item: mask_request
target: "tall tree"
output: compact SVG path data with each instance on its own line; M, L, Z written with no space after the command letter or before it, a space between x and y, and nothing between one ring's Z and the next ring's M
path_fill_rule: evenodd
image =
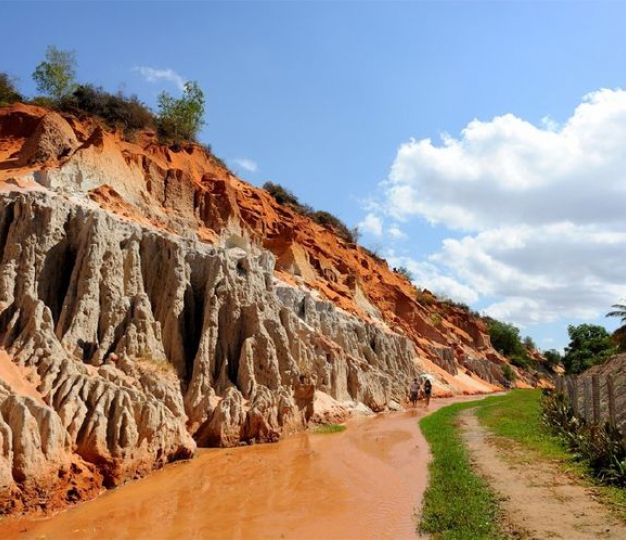
M159 113L158 111L159 133L164 140L178 144L185 141L195 140L198 132L204 124L205 104L204 94L196 81L188 81L185 85L185 89L182 97L177 99L163 91L158 98Z
M65 96L71 93L75 87L76 69L75 51L62 51L53 46L49 46L46 51L45 60L40 63L36 68L32 76L37 86L38 91L48 94L53 99L58 102Z
M594 365L604 363L609 357L615 353L615 347L612 341L609 332L603 327L598 325L584 324L576 326L572 325L568 326L568 332L570 339L570 343L565 349L565 354L563 357L563 364L567 373L577 374L582 372Z

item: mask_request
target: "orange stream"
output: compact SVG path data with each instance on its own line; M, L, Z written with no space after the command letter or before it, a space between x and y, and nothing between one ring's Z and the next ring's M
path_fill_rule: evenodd
M416 537L416 517L427 481L428 449L416 423L424 413L422 407L402 413L382 414L372 418L357 418L350 421L346 431L335 434L299 434L278 443L228 449L202 449L194 460L169 466L143 479L105 493L95 500L78 505L49 518L25 518L0 520L0 539L64 540L68 538L86 540L187 539L247 539L320 538L399 539ZM457 400L440 399L430 405L432 410Z

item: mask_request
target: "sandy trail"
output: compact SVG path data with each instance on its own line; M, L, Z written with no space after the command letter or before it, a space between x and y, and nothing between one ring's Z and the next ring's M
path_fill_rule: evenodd
M211 449L201 451L195 460L167 467L146 478L106 493L97 499L74 507L48 519L0 520L0 537L7 539L129 539L288 538L330 538L391 539L416 538L416 513L421 507L423 493L427 483L428 449L416 423L425 413L422 407L402 413L382 414L372 418L357 418L349 422L347 431L336 434L301 434L275 444L219 450ZM431 411L459 400L441 399L431 403Z
M504 497L501 503L507 520L511 524L515 538L534 539L544 539L589 540L594 538L613 539L626 539L626 526L613 517L602 505L594 500L591 490L576 484L560 471L555 464L530 459L528 454L512 442L506 446L506 454L496 446L492 435L480 424L471 410L460 415L465 440L470 450L473 463L494 489Z

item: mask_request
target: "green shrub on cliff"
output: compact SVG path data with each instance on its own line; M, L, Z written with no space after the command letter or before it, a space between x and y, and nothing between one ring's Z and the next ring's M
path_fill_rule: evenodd
M161 139L165 142L172 143L177 145L186 141L195 141L200 128L204 125L205 103L204 95L197 82L189 81L185 83L185 89L182 97L178 99L163 91L158 98L158 128Z
M357 241L359 233L357 228L350 229L341 219L326 211L320 210L314 210L311 206L300 203L299 198L289 190L279 184L271 182L266 182L262 187L272 195L277 202L282 205L288 206L300 214L308 217L317 223L325 227L333 230L340 237L348 242L353 243Z
M135 96L126 96L121 93L113 94L106 92L103 88L90 85L79 85L71 95L61 99L60 108L67 112L82 112L101 117L110 127L123 129L126 134L130 135L137 130L156 127L156 119L153 113Z
M0 107L2 107L18 101L22 101L22 97L17 90L13 79L6 73L0 71Z

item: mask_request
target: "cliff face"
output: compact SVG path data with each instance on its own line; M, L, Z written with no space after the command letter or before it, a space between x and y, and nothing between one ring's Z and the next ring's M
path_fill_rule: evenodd
M355 409L378 411L399 408L411 378L427 371L435 378L435 393L488 392L503 380L500 365L505 361L491 347L483 323L465 311L439 302L427 292L420 292L385 264L323 227L279 204L268 194L237 179L200 146L174 152L155 143L154 134L140 134L132 145L88 119L80 120L20 104L0 111L0 346L0 510L7 511L79 500L171 461L193 455L196 446L228 446L247 441L276 441L282 434L304 429L309 421L340 421Z

